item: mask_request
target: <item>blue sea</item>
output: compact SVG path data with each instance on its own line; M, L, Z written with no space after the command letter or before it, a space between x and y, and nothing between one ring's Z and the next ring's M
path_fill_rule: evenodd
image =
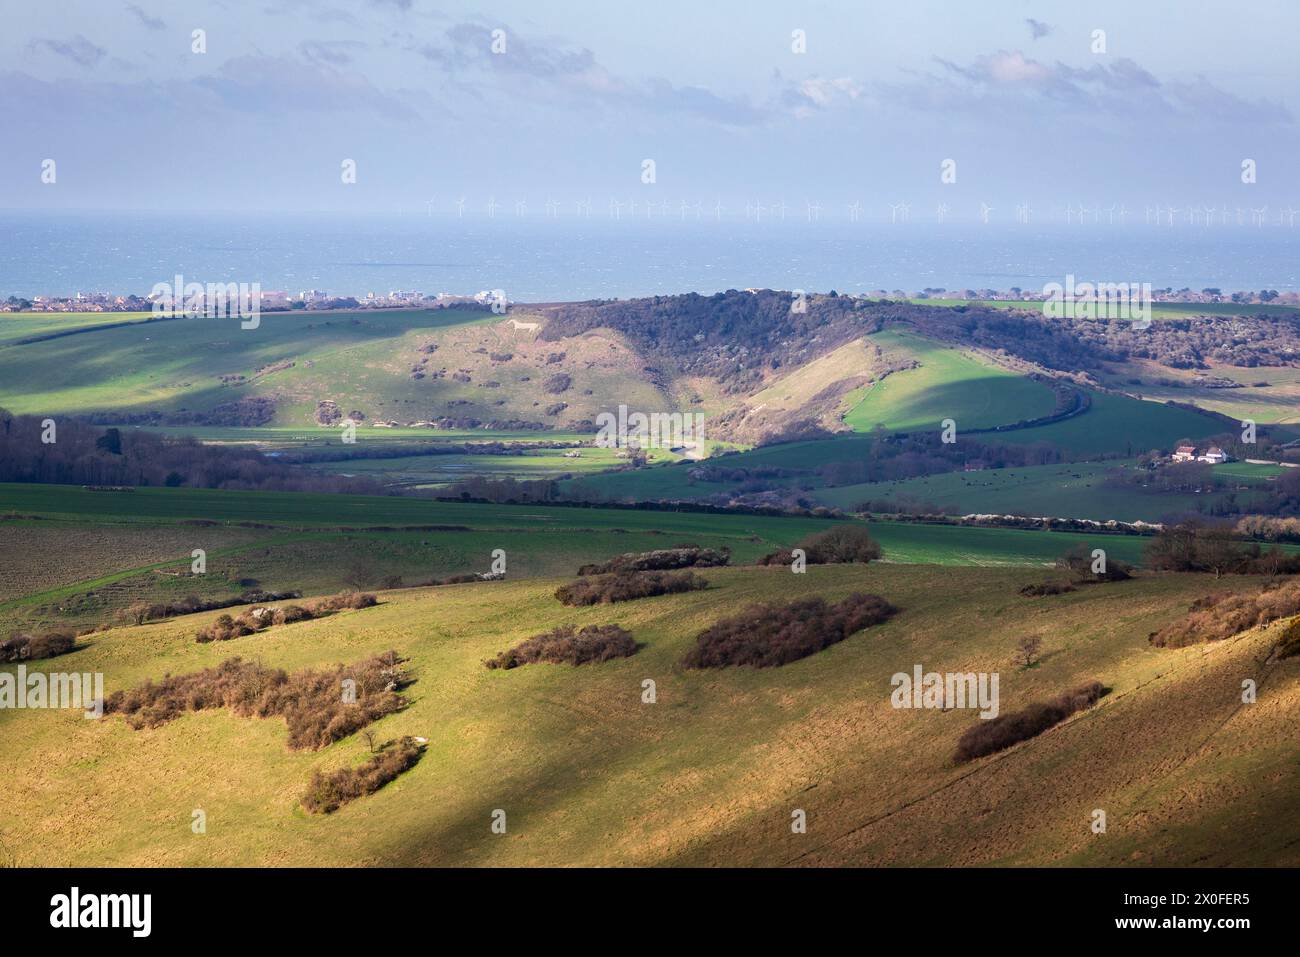
M38 213L0 212L0 297L102 292L148 294L154 284L182 274L187 282L260 282L262 290L320 289L331 295L362 295L399 289L464 294L500 287L512 300L529 302L629 297L754 287L850 292L980 288L1037 290L1072 273L1080 280L1149 283L1155 288L1300 291L1300 231L1283 226L1185 225L1170 227L1144 225L880 224L806 221L804 217L762 221L664 218L546 217L424 215L354 216L322 214Z

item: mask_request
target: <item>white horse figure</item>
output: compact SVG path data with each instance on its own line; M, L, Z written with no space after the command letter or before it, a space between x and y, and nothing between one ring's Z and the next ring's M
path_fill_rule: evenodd
M516 331L536 332L540 328L540 324L535 322L522 322L513 318L511 318L507 321L511 323Z

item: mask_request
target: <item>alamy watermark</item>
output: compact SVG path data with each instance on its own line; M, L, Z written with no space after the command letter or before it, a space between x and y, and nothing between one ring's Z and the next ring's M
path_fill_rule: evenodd
M103 673L28 672L25 665L19 664L15 673L0 672L0 709L81 709L87 719L97 719L103 716L104 697L103 692Z
M50 900L51 913L49 919L50 927L58 929L94 928L112 928L129 929L136 939L150 936L151 926L152 895L148 893L95 894L82 892L78 886L72 886L69 893L53 895Z
M892 675L891 684L895 689L891 694L891 705L897 709L929 709L940 710L980 708L979 716L984 720L995 718L999 715L999 673L949 673L925 672L922 665L916 663L911 674L900 672Z
M690 448L702 451L705 439L704 413L629 412L626 405L620 404L617 413L603 412L596 416L598 430L595 445L601 448L661 448L675 451Z
M1105 319L1132 320L1134 329L1144 329L1150 326L1152 311L1152 283L1106 282L1076 282L1074 274L1067 274L1065 283L1049 282L1043 288L1043 315L1050 319Z
M154 285L149 296L155 315L164 315L211 318L239 318L241 329L256 329L260 324L261 283L210 283L186 282L181 274L177 274L171 283L161 282Z

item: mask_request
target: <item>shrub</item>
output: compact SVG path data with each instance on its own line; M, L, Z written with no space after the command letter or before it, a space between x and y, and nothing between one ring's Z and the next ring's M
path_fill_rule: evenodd
M1021 710L980 722L965 732L959 740L954 760L962 762L1002 750L1022 741L1034 737L1078 711L1090 707L1107 692L1100 682L1094 681L1048 701L1034 703Z
M557 589L555 596L561 603L571 606L580 606L618 602L708 588L708 581L688 570L676 573L652 571L648 572L623 572L592 578L585 577Z
M370 607L377 605L377 598L374 594L355 591L344 591L332 596L317 599L308 604L308 609L317 617L323 613L344 609L358 609Z
M302 605L288 605L278 608L254 607L233 618L228 614L221 615L210 625L196 632L196 641L200 643L229 640L258 632L272 625L282 625L324 616L345 608L352 609L370 607L378 604L374 594L355 592L342 592L336 595L320 598Z
M618 625L588 626L578 629L573 625L565 625L531 638L483 663L490 669L511 669L524 664L543 662L577 665L604 662L617 657L628 657L636 652L637 646L630 633Z
M879 559L882 553L879 545L871 537L866 527L861 525L838 525L831 528L805 537L794 547L804 549L807 564L864 563ZM758 564L767 565L790 565L793 560L792 549L780 549L761 558Z
M832 606L819 596L786 604L754 605L734 616L720 620L697 637L697 645L683 659L683 667L703 668L745 665L756 667L779 666L815 653L869 626L883 622L896 613L897 609L881 597L857 592Z
M562 373L557 373L547 378L543 383L542 388L545 393L550 394L561 394L569 389L572 383L572 379L569 375Z
M1056 567L1069 572L1074 581L1079 584L1122 581L1132 578L1132 567L1126 563L1108 558L1105 562L1103 572L1093 572L1093 558L1087 546L1081 544L1063 554L1056 561Z
M115 692L104 703L105 714L120 713L132 729L155 728L188 712L225 707L241 716L271 717L278 714L286 719L289 748L316 750L349 735L375 720L402 709L406 702L399 692L408 681L395 651L347 666L339 665L332 670L316 671L305 669L291 674L234 657L203 671L165 678L160 682L147 681L135 689ZM355 700L345 700L343 680L355 681Z
M585 565L579 568L577 574L581 576L587 576L622 572L668 570L696 567L714 567L727 565L730 559L730 550L726 548L720 549L703 548L691 545L640 553L626 553L603 563Z
M117 613L118 620L138 625L144 622L245 604L264 603L300 597L299 591L272 592L252 589L234 597L215 599L202 599L194 594L173 602L135 603Z
M1026 597L1038 597L1066 593L1076 591L1075 586L1067 582L1056 580L1049 580L1044 582L1028 584L1019 589L1019 594Z
M0 641L0 662L7 663L48 658L57 656L72 651L75 645L75 638L71 633L54 631L34 635L15 633L8 640Z
M309 619L313 616L308 610L299 605L289 604L275 609L273 613L273 624L280 625L292 623Z
M809 562L817 564L867 562L881 558L881 548L871 537L865 525L835 525L824 531L807 536L799 544L806 552Z
M349 801L373 793L416 764L424 753L424 747L408 735L384 745L380 752L357 767L341 769L325 775L318 770L314 771L308 791L301 800L302 806L311 813L331 813Z
M1264 589L1256 595L1240 595L1229 593L1212 594L1196 600L1181 621L1172 622L1148 637L1151 644L1157 647L1179 648L1199 643L1222 640L1261 625L1300 613L1300 583L1290 582L1282 586Z

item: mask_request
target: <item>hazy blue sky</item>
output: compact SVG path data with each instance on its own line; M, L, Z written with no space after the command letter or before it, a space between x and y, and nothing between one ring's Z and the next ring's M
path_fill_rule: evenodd
M330 210L423 210L431 196L447 215L459 197L479 216L491 196L510 213L521 199L539 216L547 203L591 198L594 215L611 201L785 203L802 213L809 200L840 216L855 201L878 220L885 203L949 204L962 216L984 201L1006 214L1013 203L1051 204L1300 205L1295 179L1300 153L1300 4L1286 0L1029 2L1022 0L867 2L539 2L445 3L428 0L66 0L56 3L8 2L0 45L0 207ZM1245 157L1259 164L1256 185L1240 182ZM956 159L957 183L939 183L944 159ZM57 183L40 183L44 159L57 161ZM357 183L340 182L344 159L357 161ZM207 53L191 52L194 29L206 30ZM641 183L644 159L655 160L657 183ZM492 30L505 30L505 53L492 53ZM806 52L791 51L795 29L806 31ZM1093 52L1093 30L1105 30L1106 53Z

